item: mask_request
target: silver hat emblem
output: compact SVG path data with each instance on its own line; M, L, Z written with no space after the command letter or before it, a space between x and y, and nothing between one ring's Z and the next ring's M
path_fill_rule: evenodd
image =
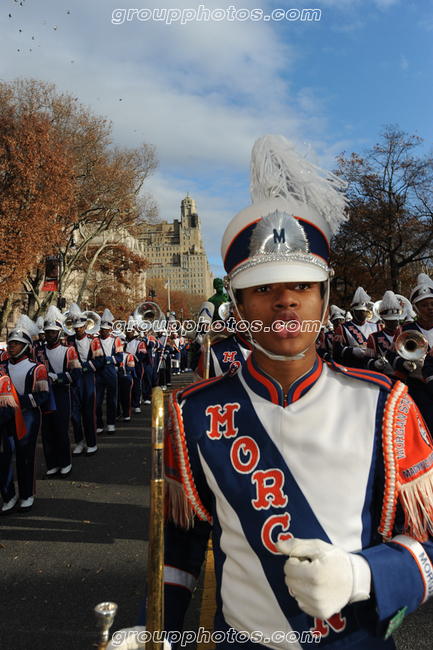
M291 215L278 210L265 216L258 222L251 236L249 247L251 256L267 254L274 254L283 256L291 253L300 252L307 254L309 253L309 244L304 230L299 222Z

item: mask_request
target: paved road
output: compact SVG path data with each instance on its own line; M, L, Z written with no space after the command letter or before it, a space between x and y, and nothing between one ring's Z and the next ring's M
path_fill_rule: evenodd
M119 610L113 629L135 625L143 597L147 569L149 500L150 406L143 406L141 414L133 415L130 423L117 422L115 435L101 434L98 441L98 453L93 457L82 456L74 459L72 475L66 479L42 480L45 468L41 446L37 458L37 489L35 503L30 513L0 518L0 650L90 650L98 638L93 609L98 602L109 600L117 602ZM433 628L432 605L428 603L405 621L397 636L399 650L433 649ZM201 588L196 593L185 628L189 630L197 626L201 599ZM174 379L175 386L190 379L187 374Z

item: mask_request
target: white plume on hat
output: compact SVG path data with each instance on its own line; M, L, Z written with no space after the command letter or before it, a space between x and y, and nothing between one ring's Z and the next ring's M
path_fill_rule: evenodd
M351 305L353 307L357 305L362 305L370 301L371 300L370 296L366 293L363 287L358 287L354 294L353 299Z
M41 316L39 316L36 321L36 324L39 329L39 333L41 333L45 330L43 330L44 318Z
M111 311L107 308L106 308L103 313L101 319L101 321L105 321L110 322L114 321L114 317Z
M417 280L417 285L426 285L432 288L433 288L433 281L427 274L423 273L422 273L418 275Z
M415 305L416 303L421 301L427 298L433 298L433 282L427 274L422 273L417 276L417 285L412 291L410 295L410 302Z
M23 330L31 336L29 337L39 336L39 328L34 321L33 321L26 315L24 314L20 316L14 329L19 330L17 329Z
M395 310L402 310L402 307L399 301L395 295L393 291L386 291L382 299L378 310L380 314L384 311Z
M106 308L103 313L101 319L100 325L100 329L110 329L113 325L114 321L114 317L111 311L107 308Z
M54 322L58 322L59 324L58 329L61 329L64 320L63 316L61 312L55 305L51 305L48 309L45 315L44 320L44 327L48 326Z
M330 172L323 169L309 161L297 151L293 143L282 136L276 135L266 135L256 141L253 147L251 159L251 169L250 192L253 203L277 197L282 197L291 203L306 204L311 206L318 211L329 225L332 233L336 233L340 224L349 219L344 210L347 203L347 196L341 191L347 187L347 183Z
M253 203L237 213L227 227L223 236L221 252L231 289L240 289L262 283L297 281L323 282L329 280L331 272L328 263L330 238L342 222L348 219L345 209L348 200L343 191L347 185L342 179L310 162L298 152L292 142L282 136L266 135L256 141L252 149L250 190Z
M70 305L68 313L68 318L72 319L73 321L77 319L83 318L83 314L80 308L77 303L74 302Z
M63 321L63 316L61 312L55 305L51 305L48 309L45 315L44 320L50 320L50 319Z

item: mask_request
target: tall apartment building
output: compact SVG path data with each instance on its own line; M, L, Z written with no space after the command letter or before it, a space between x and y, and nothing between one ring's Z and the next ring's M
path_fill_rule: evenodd
M206 299L214 293L213 284L213 278L204 249L201 233L201 224L197 211L196 202L188 195L181 201L181 220L175 219L173 223L162 222L157 224L142 223L139 239L146 257L152 265L147 271L147 285L148 291L152 286L152 280L158 278L170 281L171 290L203 295Z

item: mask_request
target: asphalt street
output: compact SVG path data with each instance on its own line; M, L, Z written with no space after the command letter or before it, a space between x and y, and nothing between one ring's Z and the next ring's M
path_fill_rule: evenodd
M45 469L42 448L39 444L37 463L37 487L34 506L28 514L15 514L0 518L0 572L1 577L0 618L0 650L89 650L99 642L93 609L101 601L114 601L119 607L112 631L135 625L143 598L147 571L150 463L150 406L142 406L142 414L133 414L130 422L117 421L115 435L99 434L97 455L90 457L81 456L74 459L72 474L65 479L43 480ZM433 599L407 618L395 636L398 650L433 649ZM198 629L201 598L201 585L195 595L185 629ZM173 389L192 380L190 373L173 378Z

